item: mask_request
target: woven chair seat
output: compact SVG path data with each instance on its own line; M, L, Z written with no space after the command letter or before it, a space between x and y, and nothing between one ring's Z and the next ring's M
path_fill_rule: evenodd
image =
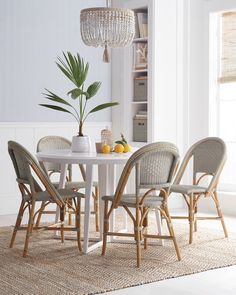
M68 189L82 189L86 187L86 182L84 181L78 181L80 182L73 181L69 181L65 183L65 188ZM52 182L55 188L58 188L59 186L59 182ZM98 182L93 182L93 186L95 187L98 186Z
M151 208L155 208L162 205L163 199L163 197L151 195L145 198L143 205L145 207ZM136 195L134 194L124 194L121 200L119 205L122 206L126 206L135 208L136 206ZM115 196L104 196L103 195L102 200L106 201L107 200L109 201L113 201L114 197ZM140 195L140 199L141 199L143 195Z
M184 194L189 195L187 194L196 193L205 193L207 189L206 187L195 185L172 185L170 191L172 192Z
M59 189L57 190L60 195L62 199L71 199L76 197L83 198L84 198L84 194L76 192L70 189ZM47 191L43 191L35 194L35 196L34 196L36 201L47 201L54 202L50 195ZM25 194L23 196L24 201L28 201L31 199L29 195Z

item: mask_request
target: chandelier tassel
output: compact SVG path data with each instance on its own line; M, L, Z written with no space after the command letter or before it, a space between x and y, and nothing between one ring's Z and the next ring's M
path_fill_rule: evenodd
M108 49L107 44L105 44L105 47L103 55L103 62L108 63L110 62L110 59Z

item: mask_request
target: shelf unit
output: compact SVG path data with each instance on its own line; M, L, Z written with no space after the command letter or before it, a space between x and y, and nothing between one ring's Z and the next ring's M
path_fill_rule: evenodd
M116 1L114 5L120 4L122 7L131 9L136 13L147 13L148 27L148 32L147 36L134 39L132 45L129 47L118 50L114 50L112 53L112 75L113 79L112 86L112 100L121 102L119 108L113 108L112 112L113 130L114 138L119 138L121 131L132 146L140 147L148 142L154 141L153 130L153 126L155 125L153 113L154 111L154 103L153 99L154 95L153 77L152 73L155 66L155 62L153 58L153 38L154 2L153 0L130 0L128 1ZM145 98L134 99L134 78L147 77L147 94ZM135 49L138 44L142 44L147 45L147 65L143 68L136 67L137 61ZM134 135L137 126L137 124L134 125L134 119L141 110L143 116L139 116L139 120L144 118L143 112L147 111L147 119L145 123L142 119L140 132L146 131L146 139L141 141L135 140ZM142 58L139 63L140 67L144 65Z
M182 60L186 53L183 49L183 45L185 41L185 36L182 30L183 20L182 1L174 0L159 1L155 0L113 0L112 2L114 7L121 7L128 8L133 10L146 9L148 13L148 37L143 40L139 38L134 39L133 44L141 41L148 42L148 65L146 70L134 70L133 65L133 47L114 49L112 51L112 65L111 69L112 83L112 101L118 101L120 105L112 109L112 126L113 138L117 140L122 132L131 145L138 148L146 144L145 142L133 142L133 117L138 110L147 109L147 143L162 141L172 142L177 144L181 148L182 141L183 121L187 112L188 105L183 107L183 97L188 94L183 92L183 83L188 73L186 68L182 66ZM133 76L145 74L148 75L147 101L133 102ZM184 109L186 113L182 113ZM130 186L130 193L132 190Z
M132 125L131 130L131 134L132 142L136 143L141 142L146 143L148 139L147 139L148 107L148 92L147 94L148 76L148 28L146 31L144 36L142 36L142 29L143 23L138 20L139 16L141 16L143 22L144 16L148 21L148 7L146 6L144 7L139 7L134 9L136 17L136 25L138 32L139 36L133 40L132 48L133 60L133 69L131 75L132 75L131 88L132 95L131 96L131 118L132 122L128 123Z

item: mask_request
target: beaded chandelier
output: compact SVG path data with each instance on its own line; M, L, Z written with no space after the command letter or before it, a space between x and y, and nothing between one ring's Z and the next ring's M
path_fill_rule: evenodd
M106 48L104 49L103 60L105 62L109 62L108 47L124 47L128 46L132 43L135 33L135 20L134 13L132 10L120 8L102 7L95 7L81 10L80 17L80 26L81 34L83 42L87 45L96 47L100 46Z

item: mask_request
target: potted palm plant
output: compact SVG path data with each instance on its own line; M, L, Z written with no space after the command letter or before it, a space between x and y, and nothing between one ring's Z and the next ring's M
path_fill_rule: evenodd
M46 99L58 104L39 104L42 106L54 110L62 112L68 113L73 116L78 123L78 135L72 138L72 151L82 152L86 152L90 150L90 140L88 136L84 135L83 130L83 126L85 121L89 115L96 112L119 104L117 102L105 103L98 105L87 111L88 104L92 98L96 95L101 85L101 82L95 82L86 88L85 83L87 77L89 66L89 64L84 62L83 58L81 58L79 54L73 55L69 52L66 54L63 52L64 59L58 58L57 66L61 71L75 86L75 87L67 93L67 99L63 99L54 93L46 89L46 93L43 93Z

